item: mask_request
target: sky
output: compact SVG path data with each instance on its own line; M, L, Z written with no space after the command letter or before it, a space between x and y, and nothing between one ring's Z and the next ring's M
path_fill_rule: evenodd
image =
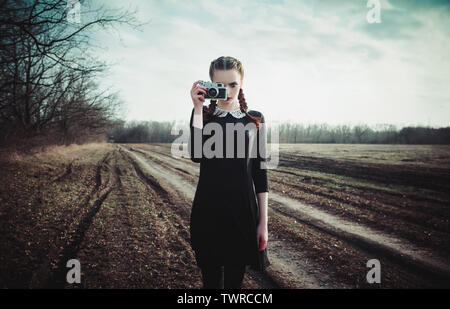
M147 23L138 30L126 25L117 25L114 31L96 31L95 42L103 47L96 52L101 58L114 64L102 81L102 86L113 86L127 105L123 117L128 120L188 121L193 105L189 91L196 80L209 80L209 64L219 56L232 56L241 61L244 69L243 89L248 107L263 113L267 122L288 121L297 123L364 124L424 125L437 127L450 125L450 1L332 0L244 0L137 0L131 1L107 0L95 0L93 4L104 5L111 8L136 9L138 19ZM81 6L81 23L84 10Z

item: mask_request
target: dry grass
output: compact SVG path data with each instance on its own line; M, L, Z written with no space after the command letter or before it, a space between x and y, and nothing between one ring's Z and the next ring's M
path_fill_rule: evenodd
M70 161L80 155L80 153L84 151L101 150L105 151L112 148L112 144L104 142L93 142L91 143L81 144L59 145L51 145L33 149L26 153L14 148L4 148L0 149L0 154L1 160L10 162L11 163L18 163L32 160L36 159L53 158L57 158Z

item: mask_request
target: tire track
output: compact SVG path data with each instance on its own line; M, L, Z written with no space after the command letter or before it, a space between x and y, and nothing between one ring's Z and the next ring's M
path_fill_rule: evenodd
M449 192L450 177L447 169L434 167L430 167L425 170L412 166L400 166L391 164L367 163L355 162L343 160L305 156L301 156L283 153L280 157L280 166L293 167L304 170L316 171L351 177L356 179L371 180L383 183L388 179L391 184L414 186L418 188L426 188L444 193Z
M321 268L317 263L302 252L286 243L269 234L269 240L271 249L271 253L270 257L271 261L271 276L279 285L293 289L319 289L324 288L326 289L337 288L341 289L346 288L351 288L351 286L338 282L334 282L330 275ZM289 273L289 277L285 275ZM288 263L285 261L291 261Z
M199 165L193 166L193 165L189 163L189 164L184 163L179 159L175 159L165 153L161 151L157 151L153 148L162 148L159 146L150 145L152 149L137 149L147 154L149 154L155 157L163 162L166 162L170 164L173 168L182 172L188 175L194 176L198 176L199 174Z
M151 175L155 175L157 179L165 180L163 181L170 185L166 187L165 191L176 196L181 193L184 198L188 197L193 197L195 193L195 188L191 185L185 184L185 180L179 176L171 173L166 170L168 169L163 169L155 165L151 165L143 158L139 155L123 147L124 151L127 153L141 165L149 171ZM176 189L177 190L173 190L172 187Z
M169 196L168 192L164 189L156 179L152 177L149 177L145 172L144 174L137 162L125 155L123 155L125 159L126 160L133 166L135 171L138 176L144 183L152 188L155 192L166 200Z
M79 210L89 206L91 200L96 196L95 200L92 202L92 206L80 219L72 235L63 237L66 243L62 250L58 253L57 258L50 258L51 264L55 265L54 269L47 278L43 286L45 288L64 288L66 284L66 279L65 277L68 270L66 266L67 261L76 257L86 232L89 228L95 216L100 209L102 204L109 194L116 186L118 182L118 175L114 173L114 171L110 169L111 153L109 151L97 165L95 177L95 185L91 192L87 195L78 208ZM108 172L106 180L104 180L104 175L102 173L102 169L106 167ZM111 180L111 173L113 174L114 180ZM65 232L73 230L69 227ZM44 267L48 268L47 262ZM99 188L104 187L103 190Z
M319 231L344 240L359 249L372 254L377 254L392 261L409 272L413 272L423 275L426 279L435 284L437 283L446 286L450 284L450 268L444 259L438 256L429 250L420 248L405 240L385 235L383 232L377 231L356 223L345 220L339 217L313 207L302 204L296 200L284 197L272 191L270 197L279 207L270 207L287 217L292 217L313 228ZM184 181L178 177L173 177L171 181L179 187L178 183ZM297 215L293 215L285 211L289 209L294 210ZM161 177L172 178L166 174L160 174ZM149 155L152 156L151 152L145 152ZM168 159L166 163L170 164ZM188 191L194 191L193 188Z
M66 177L72 173L73 164L75 160L72 160L67 166L65 169L65 171L60 175L58 175L52 179L51 179L49 183L51 184L52 183L57 182L61 180Z
M307 284L307 282L317 282L317 279L312 276L308 277L304 277L306 273L312 274L317 267L313 267L313 265L308 266L309 271L307 272L299 271L297 263L285 258L283 262L277 265L282 265L282 267L268 268L266 273L262 274L251 270L247 272L252 280L259 283L262 288L278 288L283 285L283 282L286 282L286 278L290 278L289 283L295 282L296 286L311 286L311 284ZM124 150L134 157L143 166L148 169L150 173L159 179L165 179L167 186L175 187L177 191L181 191L188 199L191 204L195 193L195 187L179 176L168 172L153 165L149 165L141 156L126 149ZM281 241L279 241L276 249L278 253L283 252L281 255L287 258L289 249L284 248L287 246ZM276 253L268 248L269 252L269 260ZM186 207L186 212L190 213L190 208ZM290 288L290 285L284 285L285 288ZM151 151L146 154L152 156ZM276 257L273 258L279 261L281 260ZM292 250L290 250L291 254L292 256Z
M166 164L173 169L176 170L180 171L185 174L191 176L198 177L199 173L199 167L194 167L187 164L183 164L180 160L174 159L169 156L161 154L157 152L156 153L150 150L146 150L134 147L132 150L143 154L151 157L151 159L161 165Z
M445 286L450 286L450 267L445 259L438 256L429 250L420 248L410 243L406 240L392 237L357 223L348 221L292 199L284 197L278 194L273 192L270 198L280 206L271 208L280 212L320 231L345 240L357 246L366 251L380 255L389 259L395 262L401 267L406 268L411 272L420 273L429 280ZM284 211L289 209L294 210L294 215L286 211Z
M323 277L328 277L328 275L317 270L321 268L310 260L309 264L302 263L305 259L304 254L295 251L295 249L289 249L284 242L277 240L277 245L273 250L269 251L269 258L275 260L270 268L270 275L264 274L248 269L247 272L249 278L260 287L270 289L275 288L279 288L283 286L287 288L299 287L322 288L317 283L319 281L312 277L311 274L323 274ZM153 169L157 165L162 165L172 169L172 173L168 175L159 174L158 178L163 177L167 178L172 177L180 165L178 161L160 153L154 155L153 151L146 151L133 146L132 149L144 155L146 160L151 160ZM185 211L185 216L189 218L192 200L195 193L195 186L191 184L192 190L189 194L191 197ZM183 179L177 175L173 180L176 183L189 181L191 178ZM199 170L199 166L194 167L198 178ZM174 160L177 163L175 167L171 166ZM302 271L303 267L307 267L308 271ZM295 268L300 275L295 275ZM277 256L284 256L284 259L281 259ZM305 277L305 273L310 274ZM173 185L168 183L167 185Z
M385 201L392 207L396 207L401 209L405 206L399 203L399 199L406 198L415 203L409 204L408 208L415 211L428 214L430 211L435 215L439 215L442 210L447 206L448 202L443 200L414 194L409 192L395 192L388 190L384 190L380 188L375 188L347 183L333 182L358 191L355 194L355 191L347 192L345 193L360 197L363 196L363 197L367 196L369 192L375 195L379 199ZM279 174L279 178L281 179L280 183L283 183L283 178L286 178L286 174L294 176L298 180L311 186L310 181L314 179L314 186L326 186L328 183L334 181L326 178L305 175L281 169L273 170L274 174ZM428 203L427 208L425 208L415 202L424 202ZM306 189L298 188L304 191ZM393 197L388 199L387 196Z
M190 278L194 275L194 269L192 263L195 254L190 250L190 240L188 224L188 219L190 215L189 209L186 206L185 196L181 193L172 189L164 180L164 177L156 177L154 171L150 170L150 167L146 161L140 161L136 159L142 156L131 151L121 148L120 151L126 161L135 167L137 176L148 192L156 211L157 218L159 225L161 229L161 224L165 227L163 233L171 233L165 235L167 248L163 246L169 255L175 253L175 255L185 250L185 257L177 262L183 268L181 272L192 270L189 275ZM147 179L151 179L151 184L156 182L164 191L157 191L148 184ZM177 283L174 285L178 286L182 283ZM164 248L160 247L161 251Z
M291 183L282 182L283 185L287 185L294 190L303 192L330 200L345 204L351 211L351 215L357 218L361 212L366 215L369 213L379 215L379 217L395 215L398 218L418 227L416 230L420 230L424 227L437 232L449 234L449 227L437 225L432 220L437 217L429 213L422 212L420 217L412 210L401 208L377 201L373 201L369 204L362 200L362 196L353 193L345 195L353 197L349 199L346 199L340 196L338 192L334 190L328 193L323 191L327 190L317 185L311 185L308 187ZM332 206L329 210L334 211L339 210ZM372 224L377 223L372 220Z

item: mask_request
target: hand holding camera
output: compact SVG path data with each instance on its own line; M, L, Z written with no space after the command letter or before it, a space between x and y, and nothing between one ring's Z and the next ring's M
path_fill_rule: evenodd
M209 82L199 80L194 83L191 91L191 95L195 108L202 108L205 99L223 100L227 100L227 89L223 83L219 83Z

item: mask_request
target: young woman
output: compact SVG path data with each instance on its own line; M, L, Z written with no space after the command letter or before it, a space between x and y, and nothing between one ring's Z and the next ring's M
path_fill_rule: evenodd
M263 272L270 263L267 256L268 230L267 226L268 188L267 171L260 163L266 160L265 150L266 142L265 135L256 133L253 139L249 138L249 131L245 129L244 135L245 147L245 156L239 156L237 149L240 138L234 137L234 145L227 144L227 134L235 134L236 130L252 122L257 130L261 130L264 117L262 113L254 110L249 110L242 91L244 74L241 62L233 57L221 57L211 62L209 73L212 82L222 82L227 88L227 100L211 100L209 106L202 106L205 101L206 88L199 85L199 81L194 83L191 90L191 95L194 106L191 114L189 148L191 160L200 164L200 175L193 203L190 222L191 245L195 253L197 264L201 270L204 288L221 288L222 278L225 288L240 288L247 266ZM220 127L223 133L222 155L215 157L205 156L203 152L205 141L214 135L203 129L210 123ZM249 154L250 140L256 141L257 156ZM232 132L226 130L226 124L237 125ZM230 148L234 156L229 158L226 151Z

